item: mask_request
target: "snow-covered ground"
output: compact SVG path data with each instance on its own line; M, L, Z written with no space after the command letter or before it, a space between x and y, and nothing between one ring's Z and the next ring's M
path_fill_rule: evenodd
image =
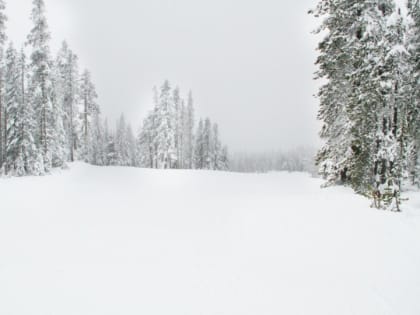
M62 171L47 177L0 179L0 315L210 315L321 314L369 314L420 315L420 193L412 193L401 214L371 209L367 200L344 188L320 189L321 181L304 174L275 173L262 175L221 173L198 171L161 171L124 168L102 168L75 163L69 171Z

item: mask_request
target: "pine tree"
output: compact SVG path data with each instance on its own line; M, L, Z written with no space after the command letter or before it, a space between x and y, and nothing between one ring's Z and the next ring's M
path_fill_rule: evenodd
M104 157L105 153L105 147L104 132L101 120L100 112L98 106L97 110L92 113L92 126L91 131L88 135L89 139L89 147L88 160L90 164L97 165L105 165L105 161Z
M153 116L154 110L148 114L148 115L144 120L136 141L137 158L137 162L140 167L149 168L155 168L156 153L154 143L154 138L153 134L154 134Z
M11 42L5 56L6 63L5 70L5 92L4 103L5 105L3 114L4 116L5 136L4 148L5 172L7 175L10 171L13 175L18 171L18 175L23 175L21 167L17 167L16 163L20 154L20 145L21 127L22 123L19 111L21 98L19 94L20 90L19 82L20 76L18 65L18 59L17 52Z
M50 118L51 119L50 123L54 131L52 136L50 145L51 149L51 159L52 167L65 167L66 163L68 159L68 150L67 143L66 132L64 124L65 116L65 111L63 105L62 99L61 80L61 76L59 67L57 67L57 64L54 64L51 70L51 79L52 89L50 89L50 96L52 107L52 114Z
M205 152L204 145L204 124L202 119L200 119L199 122L196 133L196 135L195 140L196 138L194 153L194 157L195 169L202 169L205 167L204 152Z
M4 104L3 69L3 61L4 47L7 37L5 31L7 18L4 12L6 8L4 0L0 0L0 173L1 175L1 170L3 166L4 160L5 139L6 131L6 126L4 122L4 118L3 113L4 108L3 102Z
M400 11L390 2L383 2L378 8L378 30L382 36L375 49L378 57L371 80L376 86L379 106L376 107L376 131L374 155L374 170L376 195L388 205L392 200L394 209L399 210L399 198L402 181L406 177L408 150L410 140L408 136L408 117L410 85L408 76L409 70L409 56L405 46L403 35L406 32Z
M92 152L94 144L95 139L91 137L92 129L92 121L94 117L99 115L99 107L96 102L98 96L94 85L91 80L91 75L89 71L85 70L82 75L81 82L80 90L80 94L83 110L81 114L82 128L81 133L81 158L86 161L92 160Z
M78 122L80 121L78 107L80 90L79 85L78 58L64 41L56 59L56 63L60 80L58 86L59 90L58 97L64 112L64 121L63 121L66 134L66 138L68 155L68 160L72 162L76 160L78 156L79 139L80 131ZM88 88L86 84L90 84L91 81L84 83L82 77L82 86ZM84 159L86 152L81 154ZM82 139L86 140L85 135Z
M217 124L213 124L212 131L212 143L211 148L212 152L211 157L212 155L212 165L214 170L223 170L224 166L221 160L222 160L222 148L223 150L219 137L219 133L218 126Z
M410 135L413 140L411 144L410 151L409 171L412 185L417 184L420 188L420 0L409 0L408 3L409 15L411 19L411 23L409 23L408 37L409 51L411 55L410 61L411 65L410 78L411 76L411 90L412 90L410 103L411 105L409 112L410 127L409 129Z
M165 169L167 168L171 168L175 165L176 161L175 135L174 124L174 116L173 99L171 96L171 90L169 81L165 81L160 90L159 101L156 113L156 125L157 159L157 167Z
M35 112L32 106L32 103L28 101L26 86L27 78L28 78L26 62L26 56L22 47L18 60L18 66L20 74L19 81L20 89L19 96L20 94L19 111L18 117L22 120L19 124L21 127L21 133L19 141L20 143L20 154L18 164L20 169L22 163L24 168L25 174L32 175L41 175L44 171L39 162L37 162L39 155L34 136L37 127L35 115ZM24 175L19 169L18 175ZM21 158L23 162L19 162Z
M319 69L315 77L327 81L321 88L318 94L320 102L320 107L318 118L324 123L320 133L321 138L325 140L325 144L318 154L317 161L321 173L329 183L336 183L340 182L346 184L349 180L349 170L350 158L352 154L350 133L351 125L349 118L349 99L352 89L348 74L352 72L354 68L349 42L349 34L356 32L353 23L358 14L358 9L353 9L344 1L321 1L313 13L317 17L328 15L316 33L328 31L322 42L318 45L319 56L316 63Z
M136 141L132 128L130 124L128 124L126 132L126 136L127 150L128 160L127 162L128 166L136 167L137 166L136 151Z
M117 156L117 160L116 164L122 166L130 166L131 163L130 152L127 133L128 128L125 119L124 115L122 114L117 124L116 130L115 141L115 148Z
M194 109L192 93L190 90L188 97L188 102L187 106L185 110L186 112L184 115L184 137L183 135L184 151L183 155L184 163L184 168L188 169L192 169L194 166Z
M116 146L115 142L115 138L109 129L108 122L109 121L105 120L104 127L104 134L105 152L104 156L105 160L105 164L108 166L113 166L118 165L118 155Z
M19 55L11 43L6 54L5 89L5 123L7 127L5 137L5 150L6 172L12 175L21 176L28 174L40 175L44 173L44 168L43 159L36 147L35 141L33 136L36 126L36 122L34 118L34 112L30 104L26 102L26 95L25 84L26 74L25 57L23 49Z
M183 123L182 110L183 104L183 100L181 99L179 87L176 87L173 91L172 99L173 103L173 115L172 122L174 130L174 143L176 158L173 165L174 168L181 168L183 161L182 155L183 145L182 129Z
M212 124L209 118L206 118L204 122L202 141L203 145L203 168L205 169L212 170L214 166L213 163L213 147L212 149L213 139L212 128Z
M230 170L229 155L227 146L223 146L220 157L219 164L219 170L227 171Z
M54 131L52 124L52 105L50 97L52 84L51 81L51 65L49 44L50 38L47 21L45 15L45 5L43 0L33 0L33 8L31 18L34 25L28 37L27 44L31 46L32 52L30 57L31 61L30 65L31 71L30 93L32 105L36 112L38 126L37 139L37 144L41 151L43 160L43 166L47 172L51 167L51 151L50 144Z
M393 98L393 92L387 89L393 86L393 77L392 70L385 65L387 56L390 50L390 43L386 40L387 30L387 21L393 10L393 5L391 1L382 1L378 3L363 2L357 3L358 17L355 21L356 32L352 39L352 58L355 68L350 77L352 92L349 98L349 117L352 122L351 134L352 142L352 154L350 167L351 184L356 191L369 196L373 195L375 200L381 201L385 196L385 190L396 191L395 187L399 184L399 176L395 174L394 162L396 151L396 140L397 134L392 132Z

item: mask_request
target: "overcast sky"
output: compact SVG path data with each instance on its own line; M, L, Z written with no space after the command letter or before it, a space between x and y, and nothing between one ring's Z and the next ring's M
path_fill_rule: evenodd
M316 6L317 0L133 0L106 1L101 0L45 0L50 29L53 37L51 45L54 55L64 38L79 56L81 65L91 70L99 95L99 102L105 115L113 120L123 111L136 130L152 103L152 88L167 79L174 85L179 85L184 95L192 88L197 115L206 116L219 123L222 139L234 151L261 151L292 148L297 145L318 145L317 100L313 98L317 84L313 80L316 39L311 33L318 22L307 14L308 9ZM18 47L23 43L31 26L29 18L32 0L7 0L8 35Z

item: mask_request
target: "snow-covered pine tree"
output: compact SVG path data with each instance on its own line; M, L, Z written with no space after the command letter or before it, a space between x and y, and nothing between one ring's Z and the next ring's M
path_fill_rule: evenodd
M34 174L38 175L43 173L42 169L36 167L40 165L38 160L36 148L32 134L35 126L32 108L26 103L25 78L25 57L23 51L19 55L11 43L6 53L5 81L5 95L4 122L6 127L5 140L5 172L11 175L22 176L26 174Z
M375 182L374 187L375 195L379 197L379 201L384 201L386 205L392 202L394 210L399 210L399 197L402 180L407 177L407 171L408 151L411 141L408 136L408 117L410 86L410 78L406 75L410 73L409 64L409 57L404 40L405 28L400 9L395 7L392 1L383 1L377 8L377 27L380 34L372 33L381 40L376 44L376 62L371 79L378 92L377 101L380 105L376 107L376 130L374 156L374 170Z
M222 155L222 145L219 138L219 131L218 126L215 122L212 127L212 137L211 141L212 141L211 149L212 153L211 152L212 160L212 166L214 170L223 170Z
M115 139L115 145L117 156L117 165L126 166L132 166L134 157L134 147L135 143L134 138L131 127L126 123L124 115L122 114L117 124Z
M392 79L392 70L385 68L385 61L390 50L390 45L386 38L387 32L387 22L393 10L393 4L391 0L384 0L376 3L360 1L354 3L353 9L358 13L354 23L354 33L351 39L351 53L354 70L349 76L352 90L349 100L348 112L351 123L352 154L350 167L351 185L358 192L369 196L373 196L380 201L385 195L385 189L395 190L397 179L391 163L395 156L396 135L391 132L391 118L393 114L393 104L391 104L392 92L384 90L385 86L389 86Z
M67 42L63 42L56 59L56 66L58 69L59 78L58 87L59 91L58 96L59 101L62 105L64 112L64 126L66 134L67 143L68 159L71 162L75 161L78 156L79 139L81 132L79 126L80 117L79 116L79 110L78 106L80 98L79 72L78 67L78 58L68 46Z
M184 159L183 167L187 169L194 169L194 105L193 98L191 90L188 95L188 99L187 106L185 110L184 119L184 129L183 142L184 146L183 161Z
M68 159L68 150L66 132L64 124L65 118L65 112L63 106L63 102L61 101L62 91L61 87L62 85L61 75L56 63L51 67L51 81L52 87L50 90L51 95L50 96L52 107L52 113L50 118L50 123L54 131L52 136L50 145L51 153L51 159L52 167L64 167Z
M212 124L210 119L206 118L204 121L203 134L202 138L203 148L203 168L205 169L212 170L214 166L213 164L214 160L213 159L213 155L214 151L212 146L213 144Z
M91 132L88 134L89 140L88 139L89 145L89 153L88 158L90 163L94 165L105 165L105 157L104 159L105 151L104 129L102 125L100 111L98 106L97 110L92 112Z
M181 99L179 87L176 87L173 91L172 99L173 103L173 119L174 139L174 143L176 158L173 165L173 168L181 168L183 163L182 154L183 147L182 130L182 114L183 100Z
M180 119L179 128L179 141L180 145L179 152L179 158L180 162L177 164L179 164L179 168L185 169L186 167L186 158L187 160L186 151L186 127L188 115L187 110L184 99L182 99L181 102L181 106L179 112L179 121Z
M137 166L136 151L136 141L132 128L130 124L128 124L126 132L127 153L128 155L128 166L136 167Z
M95 146L94 142L99 140L91 137L92 129L92 123L95 116L98 120L100 111L98 106L96 100L98 96L94 85L91 79L91 75L89 71L85 70L82 75L81 80L80 88L79 89L80 93L80 97L82 105L82 110L80 119L81 123L81 159L87 162L92 161L93 147ZM98 152L94 153L98 155Z
M171 90L169 82L166 80L162 86L160 92L158 106L156 112L156 125L157 159L157 167L165 169L173 167L176 161L175 135L174 124L174 112L173 99L171 95Z
M195 137L194 155L194 159L195 169L203 169L205 164L204 157L204 124L202 119L200 119L198 125Z
M156 154L154 145L154 141L153 132L154 132L153 117L154 111L151 111L144 120L141 128L137 137L136 144L136 148L137 162L140 167L149 168L155 168L155 164Z
M5 92L4 103L3 120L5 128L4 157L4 168L6 174L10 173L13 175L15 174L20 176L24 175L24 171L20 149L21 139L21 129L22 123L19 110L21 98L19 94L21 92L20 87L20 74L18 66L18 59L17 52L11 42L5 56L5 67L4 88Z
M105 162L107 166L113 166L118 165L118 157L116 145L115 141L115 137L109 129L108 121L109 120L105 119L104 126L104 131L105 151Z
M4 110L3 105L4 101L3 74L3 64L4 46L7 38L5 30L6 26L7 17L5 14L5 10L6 8L4 0L0 0L0 175L3 166L4 160L4 153L5 141L6 127L4 123L3 110Z
M219 170L227 171L230 170L229 155L228 151L228 147L226 145L224 146L223 147L221 152L218 168L219 166Z
M52 85L51 78L51 63L49 43L50 41L50 35L47 22L45 15L45 4L43 0L33 0L33 7L31 17L33 23L33 27L28 36L27 44L31 46L32 52L30 58L30 73L31 77L30 88L30 99L36 115L38 127L36 137L38 146L42 155L44 167L47 172L51 167L51 150L50 145L54 132L54 127L52 124L53 106L50 98Z
M352 90L349 76L354 70L355 66L352 61L351 42L356 32L353 24L359 12L354 3L350 4L344 0L322 0L312 13L317 17L327 16L315 33L326 32L325 36L318 46L319 55L316 62L319 68L315 78L324 80L325 84L320 89L318 95L320 106L318 117L323 123L320 135L325 142L317 157L317 163L321 173L328 183L348 183L350 176L350 159L352 154L351 145L352 138L350 134L351 126L348 113L350 105L348 101Z
M121 114L119 119L116 124L115 135L114 139L115 141L115 149L117 158L116 159L116 165L122 165L126 166L126 147L125 138L126 126L125 119L123 114Z
M37 123L34 110L31 102L28 101L26 86L26 83L28 78L26 62L26 56L23 48L22 48L19 55L18 61L19 75L19 84L20 90L19 94L20 98L19 107L19 112L18 116L20 120L19 124L21 128L20 136L18 140L20 144L20 156L18 159L17 165L19 165L18 170L20 167L20 157L23 161L24 173L30 175L39 175L44 172L43 167L38 161L40 156L36 144L34 135L37 128ZM20 171L17 170L18 175L23 175Z
M408 14L411 19L410 24L409 22L408 36L409 51L411 55L410 63L411 67L410 78L411 76L411 89L412 89L409 114L410 123L409 128L410 135L413 140L410 150L409 173L411 183L420 187L420 0L408 0Z

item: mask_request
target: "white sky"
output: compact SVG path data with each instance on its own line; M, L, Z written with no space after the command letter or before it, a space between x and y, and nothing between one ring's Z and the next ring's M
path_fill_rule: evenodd
M54 54L64 38L79 56L82 68L87 66L92 73L100 97L99 101L105 115L114 120L123 112L136 129L151 106L153 85L160 85L167 77L173 85L178 84L185 95L191 87L195 99L197 115L206 116L219 123L223 140L234 151L257 151L292 148L297 145L317 145L319 124L316 120L318 101L313 98L317 84L312 81L317 39L311 32L319 22L307 14L308 9L316 6L317 0L211 0L120 0L116 2L100 0L45 0L50 28L53 38L51 46ZM31 25L29 18L32 0L6 0L9 36L18 48L24 42Z

